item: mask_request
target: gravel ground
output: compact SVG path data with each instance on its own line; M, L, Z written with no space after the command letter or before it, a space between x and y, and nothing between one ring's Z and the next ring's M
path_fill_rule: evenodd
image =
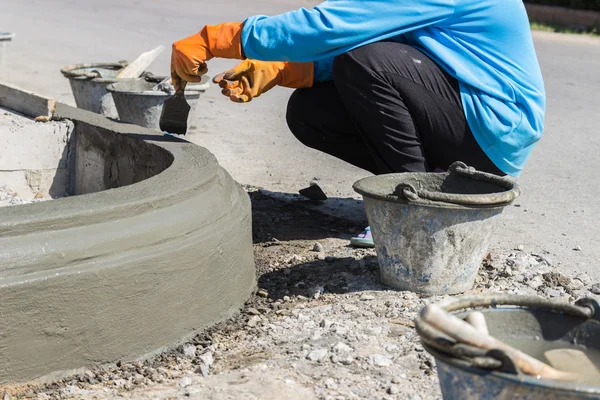
M434 362L421 346L412 321L424 305L442 300L442 296L422 296L408 292L391 291L379 283L376 257L373 250L353 249L347 246L349 237L361 228L345 221L321 215L272 199L255 190L250 190L253 206L255 256L259 279L259 290L238 316L197 336L192 340L150 360L106 366L44 385L7 388L3 400L22 397L42 399L169 399L182 398L213 399L441 399ZM519 249L492 251L484 261L473 292L492 291L539 295L571 303L581 297L600 296L600 283L592 281L587 275L563 276L547 254L532 254Z
M18 205L38 202L46 200L40 193L37 197L31 198L27 197L23 198L16 192L10 188L6 185L0 185L0 207Z

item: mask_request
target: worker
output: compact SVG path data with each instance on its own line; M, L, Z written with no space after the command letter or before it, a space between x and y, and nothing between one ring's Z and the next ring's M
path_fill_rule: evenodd
M198 33L173 43L171 73L176 88L181 81L196 82L208 71L206 62L215 57L242 60L240 64L212 79L222 87L222 93L235 102L248 103L276 86L298 89L290 96L287 108L287 124L299 142L375 174L409 172L444 171L456 160L482 171L518 177L543 131L545 111L545 89L533 42L527 14L522 0L328 0L312 8L303 8L273 16L256 15L243 20L205 27ZM373 247L372 237L369 228L352 240L353 245Z

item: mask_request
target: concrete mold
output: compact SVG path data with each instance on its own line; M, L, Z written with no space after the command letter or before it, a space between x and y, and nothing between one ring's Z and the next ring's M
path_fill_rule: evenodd
M251 236L251 214L249 198L206 149L177 138L163 135L143 128L114 122L94 113L58 104L55 114L69 128L66 188L70 196L45 202L0 208L0 384L23 382L101 364L139 359L176 344L194 333L229 317L242 307L256 285Z

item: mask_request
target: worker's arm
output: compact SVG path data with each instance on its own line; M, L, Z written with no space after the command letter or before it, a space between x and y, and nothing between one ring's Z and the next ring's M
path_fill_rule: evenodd
M330 76L331 65L333 57L367 44L399 36L406 32L438 23L453 15L455 7L455 0L328 0L311 9L302 8L275 16L253 16L244 21L241 36L241 43L245 56L251 59L273 61L315 62L315 81L327 80Z

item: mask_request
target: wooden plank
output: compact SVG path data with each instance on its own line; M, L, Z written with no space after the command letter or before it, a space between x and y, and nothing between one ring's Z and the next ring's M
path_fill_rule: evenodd
M160 45L154 49L149 51L142 54L119 73L115 78L138 78L145 70L160 54L164 50L164 46Z
M0 106L23 114L30 117L50 120L53 116L56 108L56 99L46 97L17 87L9 84L0 82Z

